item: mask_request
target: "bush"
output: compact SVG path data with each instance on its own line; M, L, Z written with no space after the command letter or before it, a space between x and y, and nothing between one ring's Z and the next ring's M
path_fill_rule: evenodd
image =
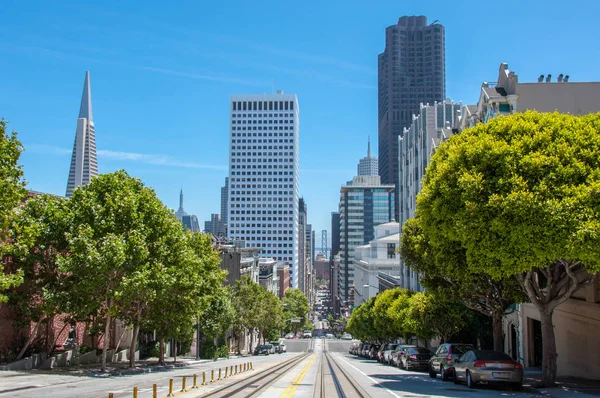
M81 345L79 348L79 354L82 355L92 351L96 350L96 349L86 345Z
M158 357L160 354L160 342L158 341L149 341L148 343L140 345L139 349L140 353L140 359L143 359L151 357Z
M229 350L227 345L225 343L224 345L220 345L216 350L215 360L218 358L229 358Z

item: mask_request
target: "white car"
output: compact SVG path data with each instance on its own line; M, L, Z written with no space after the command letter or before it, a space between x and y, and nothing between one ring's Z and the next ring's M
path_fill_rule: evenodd
M292 339L296 336L295 335L294 333L289 333L285 335L285 338L288 339Z
M349 333L344 333L342 337L340 338L343 340L352 340L352 335L348 334Z
M312 332L309 330L305 330L303 333L303 338L312 338Z

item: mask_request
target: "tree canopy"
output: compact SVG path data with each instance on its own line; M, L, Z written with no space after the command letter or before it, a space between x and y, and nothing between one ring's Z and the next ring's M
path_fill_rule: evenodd
M544 344L543 367L543 382L552 386L556 376L556 349L552 318L553 310L568 298L600 269L600 114L576 116L553 113L527 112L493 119L452 137L440 146L432 158L423 181L422 190L417 199L417 216L421 218L421 225L434 246L458 245L466 250L466 264L476 273L482 272L496 279L516 276L532 304L540 311Z
M0 123L0 234L0 260L7 254L11 253L11 247L15 245L21 245L27 248L29 239L24 242L15 240L12 234L14 231L10 226L17 215L19 203L26 197L25 183L23 179L23 173L22 166L19 165L19 160L23 147L17 136L16 132L9 134L6 133L7 122L1 118ZM6 296L2 293L11 287L19 285L22 281L22 272L15 273L5 272L0 272L0 302L6 301Z

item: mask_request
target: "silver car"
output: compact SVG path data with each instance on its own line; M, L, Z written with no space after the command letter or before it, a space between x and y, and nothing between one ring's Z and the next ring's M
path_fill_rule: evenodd
M389 365L391 364L391 355L394 350L395 352L395 350L398 345L399 344L390 344L384 352L383 358L383 362Z
M470 350L453 363L454 381L457 385L464 381L469 388L474 388L478 383L501 384L508 384L516 390L521 390L523 382L523 368L521 364L502 352L487 350Z

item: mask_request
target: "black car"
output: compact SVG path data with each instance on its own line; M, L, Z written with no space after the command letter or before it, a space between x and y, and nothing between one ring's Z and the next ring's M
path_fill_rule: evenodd
M254 355L261 355L261 354L265 355L269 355L271 350L271 349L270 345L258 345L254 351Z
M401 356L400 367L407 370L415 369L419 369L426 370L429 364L429 360L431 359L432 355L431 351L426 348L420 347L407 347L403 349L404 355Z

